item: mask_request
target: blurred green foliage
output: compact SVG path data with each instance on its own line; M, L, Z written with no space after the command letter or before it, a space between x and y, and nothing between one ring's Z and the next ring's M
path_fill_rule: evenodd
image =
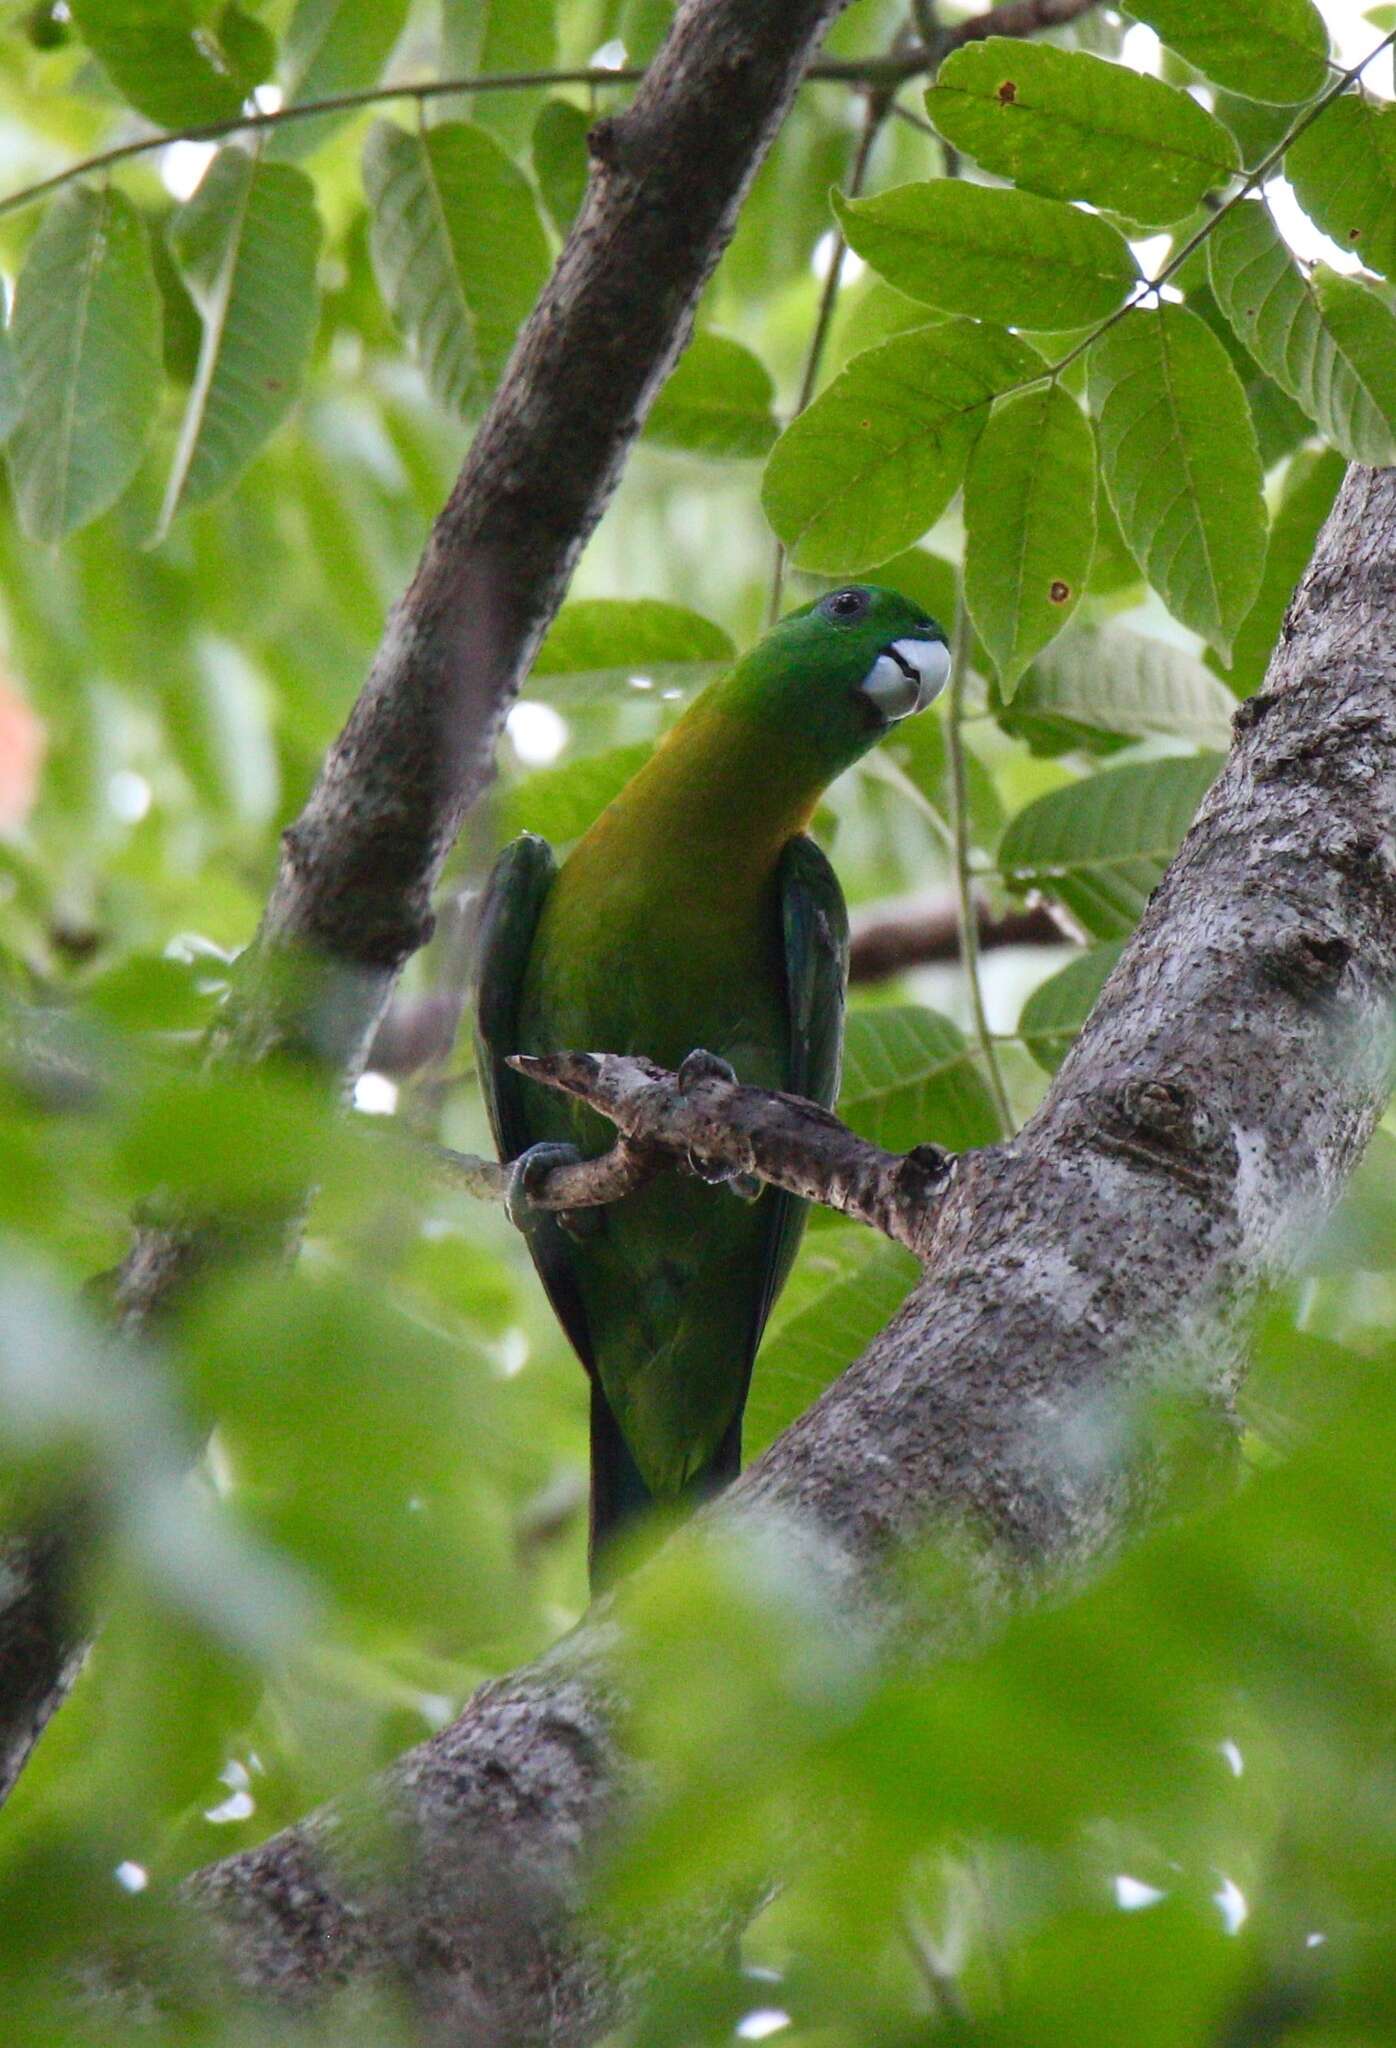
M174 140L44 206L0 210L0 260L13 317L0 348L0 1097L0 1482L11 1527L96 1499L90 1599L101 1635L0 1826L0 2040L111 2042L113 2017L74 2017L65 1973L96 1944L149 1963L168 1939L167 1882L343 1793L450 1717L474 1685L554 1642L584 1608L585 1388L505 1219L435 1175L420 1140L487 1148L467 1042L408 1073L370 1075L348 1117L300 1070L202 1076L197 1053L273 876L279 844L352 700L544 267L582 198L590 120L625 105L629 86L557 84L551 91L458 94L283 126L260 158ZM1376 1149L1333 1242L1267 1322L1248 1409L1249 1478L1229 1502L1197 1504L1094 1584L933 1673L830 1625L778 1550L672 1552L627 1606L634 1740L652 1765L652 1798L604 1879L602 1910L683 1926L715 1886L761 1884L774 1844L801 1843L797 1877L750 1933L744 1969L672 1970L622 2039L635 2048L774 2037L825 2048L924 2042L1344 2045L1393 2038L1395 1699L1386 1451L1394 1451L1391 1140ZM1063 1056L1211 774L1231 692L1250 693L1341 475L1267 334L1252 357L1196 261L1178 273L1193 341L1255 427L1266 493L1210 450L1273 544L1222 679L1219 624L1187 597L1210 651L1147 591L1128 469L1042 505L1079 521L1068 598L972 627L965 739L969 862L991 910L1031 887L1069 909L1093 945L985 961L993 1051L1022 1118ZM863 115L847 84L808 84L762 170L700 310L698 338L661 398L509 724L498 783L453 855L446 894L469 896L505 832L580 833L683 705L765 622L774 565L758 466L795 407ZM73 0L0 9L0 198L159 122L197 124L274 85L288 98L452 75L647 61L668 24L667 0ZM866 387L887 397L878 357L777 448L799 528L817 499L826 539L805 553L840 575L911 539L880 571L952 625L967 545L981 594L1012 582L989 487L956 497L973 435L935 456L929 501L896 451L871 479L825 430ZM961 976L939 967L854 993L845 1111L887 1145L989 1143L997 1125ZM747 1445L760 1450L862 1349L912 1284L913 1261L838 1219L816 1216L754 1376ZM940 711L907 727L832 790L816 821L852 904L949 886L948 736ZM1155 104L1199 144L1181 195L1098 133L1050 159L1027 209L1075 247L1081 195L1171 223L1240 151L1255 162L1295 116L1209 88L1165 52ZM844 269L821 377L890 342L894 362L1029 365L1074 343L956 323L952 343L896 340L966 308L940 241L928 306L923 271L876 237ZM120 1260L131 1217L217 1216L227 1250L144 1345L117 1344L87 1283ZM1160 5L1142 14L1201 66L1216 30L1227 75L1312 93L1315 9ZM218 2048L410 2040L394 2001L294 2024L201 1999L195 1978L140 2038ZM870 154L866 218L931 217L947 157L909 85ZM1336 192L1313 135L1296 168L1323 222L1356 215L1372 262L1392 243L1373 111L1343 129L1360 182ZM935 1617L974 1603L974 1551L961 1531L908 1566L909 1598ZM1052 89L1077 108L1083 58L1117 60L1126 24L1103 10L1053 34ZM447 918L400 993L406 1006L460 994L460 920ZM903 18L891 0L853 0L828 39L836 58L885 51ZM984 473L1021 476L1023 558L1052 556L1018 449ZM1090 235L1123 285L1133 260L1104 214ZM285 1215L305 1207L306 1247L293 1271L277 1257ZM1004 319L1060 318L1060 288L1023 309L1005 278ZM1080 361L1056 386L1082 446ZM84 290L98 329L56 318ZM1391 317L1364 284L1362 331Z

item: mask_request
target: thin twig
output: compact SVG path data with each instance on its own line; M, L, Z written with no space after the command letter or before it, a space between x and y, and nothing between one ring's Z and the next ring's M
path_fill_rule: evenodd
M938 132L930 121L898 101L894 101L889 110L891 115L899 119L923 135L937 142L943 149L945 146Z
M0 216L24 208L77 179L181 141L210 142L328 114L352 112L400 99L425 100L458 94L543 89L570 84L586 86L593 95L599 87L639 84L647 74L642 67L575 67L376 86L294 103L274 110L243 112L222 120L160 131L99 151L46 178L0 198ZM990 34L1027 35L1034 28L1074 18L1096 4L1096 0L1013 0L945 31L938 47L916 46L898 54L846 60L817 59L806 69L805 82L858 84L890 90L933 68L945 50Z
M961 727L964 682L968 662L969 620L962 594L957 602L947 700L946 735L959 946L976 1040L1004 1138L1012 1134L1014 1121L987 1018L980 974L978 915L970 865L970 834L964 745Z

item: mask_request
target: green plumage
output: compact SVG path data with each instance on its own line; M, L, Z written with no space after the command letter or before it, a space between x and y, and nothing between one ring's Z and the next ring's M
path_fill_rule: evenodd
M939 628L897 594L860 588L790 615L734 670L707 689L558 869L543 841L524 836L500 856L482 917L478 971L479 1063L500 1156L510 1160L538 1142L570 1142L590 1157L613 1143L614 1130L586 1108L520 1078L504 1064L507 1054L569 1048L643 1054L673 1069L697 1046L729 1062L744 1083L798 1092L831 1107L837 1095L847 954L844 903L831 868L802 830L826 784L888 729L884 708L861 688L884 649L944 640ZM592 1379L593 1549L645 1502L712 1488L738 1469L741 1415L759 1336L798 1246L804 1204L767 1187L754 1202L690 1176L668 1171L625 1200L579 1218L571 1230L538 1211L528 1222L530 1249L558 1314Z

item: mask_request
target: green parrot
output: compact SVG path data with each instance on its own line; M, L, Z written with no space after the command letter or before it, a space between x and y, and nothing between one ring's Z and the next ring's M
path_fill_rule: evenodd
M919 606L887 588L841 588L786 616L746 657L697 697L649 759L558 866L546 841L526 833L500 854L481 907L476 966L477 1058L499 1157L515 1164L510 1202L551 1302L590 1379L592 1576L616 1532L651 1503L703 1497L739 1471L741 1421L757 1345L799 1244L805 1203L771 1187L751 1194L671 1170L614 1204L561 1217L529 1206L528 1187L560 1161L607 1151L616 1133L596 1112L516 1074L507 1056L570 1049L643 1054L684 1076L718 1067L749 1085L797 1093L831 1108L838 1094L847 971L847 915L838 880L805 828L826 786L903 717L939 695L951 668L945 633Z

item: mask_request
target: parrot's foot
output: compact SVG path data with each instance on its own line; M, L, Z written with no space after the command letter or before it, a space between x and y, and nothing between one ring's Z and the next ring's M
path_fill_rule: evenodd
M688 1053L679 1066L676 1077L680 1093L686 1095L704 1080L718 1080L733 1084L737 1082L736 1072L728 1062L702 1048L696 1048ZM731 1185L736 1177L733 1168L714 1165L690 1149L687 1154L687 1164L691 1173L709 1185Z
M700 1047L688 1053L677 1070L677 1081L680 1093L687 1094L703 1080L718 1080L736 1084L737 1076L731 1064Z
M526 1234L542 1213L534 1207L533 1194L553 1170L559 1167L581 1163L583 1156L576 1146L558 1142L539 1142L530 1147L510 1165L505 1192L505 1208L510 1221Z

